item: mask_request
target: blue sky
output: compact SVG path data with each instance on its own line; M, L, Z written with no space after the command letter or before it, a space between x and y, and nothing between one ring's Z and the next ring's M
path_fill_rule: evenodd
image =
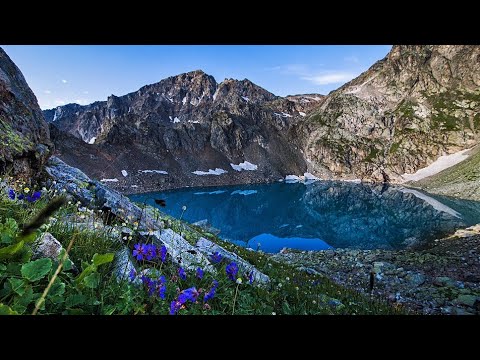
M392 47L388 45L339 45L335 46L315 45L187 45L112 46L108 45L82 46L7 45L2 47L21 70L37 98L42 109L46 109L74 102L84 105L95 101L104 100L111 94L119 96L136 90L144 85L154 83L166 77L194 70L200 69L214 76L218 83L227 78L248 79L277 95L284 96L291 94L310 93L326 94L368 69L376 61L384 57Z

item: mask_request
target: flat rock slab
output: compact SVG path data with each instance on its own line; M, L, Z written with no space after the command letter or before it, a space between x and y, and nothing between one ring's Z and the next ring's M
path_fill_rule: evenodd
M181 236L170 229L166 229L164 230L158 230L152 233L144 232L139 233L144 236L149 236L153 238L153 242L159 245L164 245L172 259L173 262L189 270L195 271L197 267L201 267L205 270L212 273L216 272L212 265L205 255L201 253L198 249L193 246Z

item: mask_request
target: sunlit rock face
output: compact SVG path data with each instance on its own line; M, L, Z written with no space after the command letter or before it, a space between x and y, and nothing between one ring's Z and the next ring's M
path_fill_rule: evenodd
M403 173L413 173L433 162L440 156L471 147L477 143L480 126L480 46L443 45L435 46L425 45L393 46L388 55L358 77L326 96L318 107L293 129L291 137L296 140L314 169L317 176L336 178L359 178L367 180L386 181L400 180Z

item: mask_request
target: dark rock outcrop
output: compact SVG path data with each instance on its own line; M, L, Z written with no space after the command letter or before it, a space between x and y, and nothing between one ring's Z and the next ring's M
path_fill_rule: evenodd
M27 178L34 177L40 170L47 158L52 145L49 139L49 129L35 96L29 87L21 72L4 51L0 47L0 173Z
M307 166L299 149L295 148L287 137L288 129L306 114L308 105L317 102L321 95L312 95L310 100L294 96L290 100L276 96L246 79L242 81L227 79L218 85L214 78L201 71L194 71L165 79L155 84L145 86L133 93L118 97L112 95L106 101L84 106L71 104L44 112L46 119L58 129L51 129L58 156L72 165L80 168L92 177L119 180L108 184L120 190L131 192L187 186L194 186L275 181L289 174L304 174ZM237 165L246 161L256 165L258 169L237 171L230 164ZM195 171L207 172L218 168L227 171L219 175L196 175ZM64 133L72 135L82 142L76 141ZM152 172L141 172L145 170L159 170ZM122 170L126 170L127 176L122 175Z

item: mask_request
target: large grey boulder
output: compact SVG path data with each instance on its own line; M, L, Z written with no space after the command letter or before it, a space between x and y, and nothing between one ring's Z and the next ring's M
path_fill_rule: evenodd
M150 234L147 232L142 232L141 235L153 237L154 241L157 245L164 245L171 257L173 262L178 264L187 269L194 271L197 267L201 267L205 270L209 272L215 273L215 270L206 256L199 251L181 236L170 229L166 229L162 231L158 230Z

